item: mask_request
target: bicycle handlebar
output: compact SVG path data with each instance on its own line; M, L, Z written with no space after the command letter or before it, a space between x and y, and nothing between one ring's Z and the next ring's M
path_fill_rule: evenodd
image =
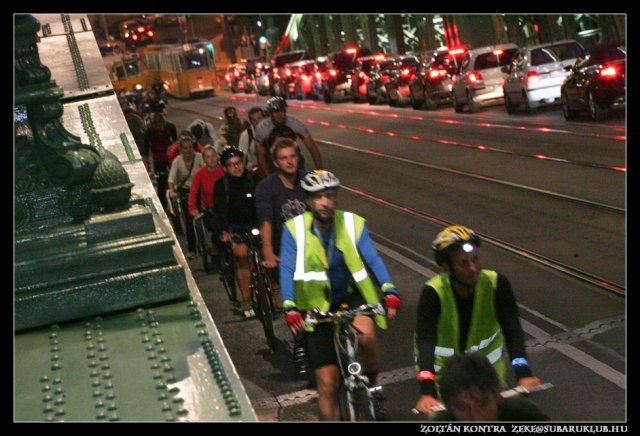
M307 312L305 319L305 323L309 325L314 325L324 323L332 322L336 319L342 319L351 320L357 316L362 315L385 315L385 310L381 304L377 303L378 304L364 304L352 309L339 310L334 312L324 312L315 308Z
M551 383L544 383L537 386L530 388L526 388L522 386L517 386L511 389L505 390L499 394L504 398L508 398L522 395L526 396L533 393L549 389L555 386ZM443 411L447 409L444 404L440 404L431 408L435 412ZM412 407L411 412L415 414L421 414L421 412Z

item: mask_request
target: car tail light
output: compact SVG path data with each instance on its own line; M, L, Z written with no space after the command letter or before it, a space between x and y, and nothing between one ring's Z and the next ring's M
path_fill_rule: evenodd
M449 54L454 56L460 54L464 53L464 49L454 49L449 51Z
M310 77L308 75L304 74L302 74L301 77L301 79L305 81L309 81Z
M329 72L330 76L335 77L337 76L337 70L336 70L332 68L332 69L329 70Z
M145 28L141 26L140 26L138 27L137 28L137 32L142 33L145 31Z
M618 73L617 69L613 66L604 66L601 70L599 75L603 78L616 78L618 74Z
M226 74L225 75L225 79L228 81L232 80L231 79L230 75L228 73Z
M236 69L234 72L234 75L237 77L239 77L240 74L239 73Z
M468 79L471 83L475 83L479 82L483 80L482 76L479 72L476 71L468 73L467 77Z
M321 80L322 78L322 74L320 72L316 72L315 75L316 79Z
M290 77L292 76L292 72L291 69L287 68L285 70L285 76Z
M350 49L346 49L345 52L349 54L355 54L357 50L356 48L348 48Z
M262 69L263 65L262 64L258 62L256 65L256 68L258 71Z
M147 33L147 34L149 37L153 37L154 33L153 31L149 30Z
M497 49L493 51L493 54L497 56L499 56L503 54L503 50L501 49Z
M410 70L407 68L406 68L401 71L401 76L406 77L408 77L410 73Z
M134 34L132 34L131 37L133 40L138 40L138 35Z
M535 71L528 71L527 73L527 77L526 79L528 83L534 83L538 81L539 79L539 74Z
M447 75L447 70L441 69L434 69L429 71L429 78L432 79L436 79L440 77L443 77Z

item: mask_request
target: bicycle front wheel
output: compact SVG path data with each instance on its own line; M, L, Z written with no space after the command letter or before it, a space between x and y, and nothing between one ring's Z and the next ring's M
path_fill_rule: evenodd
M352 391L347 388L344 383L340 383L339 392L339 405L341 416L344 421L376 421L374 404L374 400L372 395L366 386L359 386Z

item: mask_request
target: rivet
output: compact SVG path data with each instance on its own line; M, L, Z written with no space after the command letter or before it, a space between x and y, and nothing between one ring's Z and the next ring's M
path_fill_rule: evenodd
M142 335L146 335L148 334L148 330L144 329L142 331L141 329L141 333Z
M201 328L205 327L205 323L201 321L197 322L196 321L195 325L197 328Z
M53 354L51 357L51 360L54 361L58 361L60 358L61 357L57 354Z
M162 392L158 395L158 399L161 400L166 400L168 397L166 392Z
M54 338L51 342L52 345L58 345L59 343L59 341L58 340Z
M99 337L95 340L99 343L104 343L105 341L105 339L103 337Z
M61 365L58 363L54 363L51 368L51 369L55 371L55 370L59 370L61 369Z
M175 417L171 413L167 413L166 416L165 420L170 422L175 421Z
M62 382L61 378L56 377L55 379L54 377L53 384L61 384Z
M48 412L52 412L53 410L53 406L52 408L51 404L46 404L43 410L43 412L48 413Z
M200 330L198 330L197 334L200 336L206 336L209 334L205 331L207 330L202 329Z
M42 391L45 392L49 391L51 390L51 386L49 385L45 385L42 387Z
M162 411L170 411L172 409L171 405L167 402L165 400L162 404Z
M146 351L150 351L154 350L154 346L151 344L150 344L146 346L145 349Z
M92 395L94 396L92 397L99 397L103 395L102 391L98 390L94 390Z
M91 360L88 365L91 368L93 368L97 366L98 364L98 362L94 360Z
M90 372L90 377L97 377L99 376L99 372L95 369Z
M159 353L164 353L166 352L166 348L164 347L159 347L156 351Z
M105 372L102 377L104 379L111 379L112 377L112 373L111 375L110 371L105 371Z
M99 357L99 360L103 361L104 360L108 360L108 357L106 353L101 353Z
M115 397L115 395L113 391L108 391L105 396L106 399L109 400L113 400Z
M88 343L86 348L89 350L91 350L95 348L95 345L91 342Z
M149 336L145 336L142 338L142 342L145 343L150 342L150 340Z
M104 402L103 401L99 401L95 404L95 408L101 408L105 406Z
M64 399L65 398L59 397L55 399L54 404L57 405L61 405L65 403Z
M96 355L95 351L91 351L87 354L87 358L91 359L96 357Z
M54 352L59 352L61 349L61 347L57 345L55 345L51 347L51 351Z
M113 413L109 414L109 421L118 421L119 419L117 413Z
M54 394L59 394L57 395L63 394L63 390L62 387L58 386L57 386L54 391Z
M43 397L43 401L45 402L49 402L53 400L51 399L53 399L51 395L46 395Z
M102 364L101 369L103 370L110 369L110 364L106 362Z
M167 376L166 381L168 383L172 383L176 382L177 379L176 379L175 375L171 373Z
M162 338L158 337L157 339L156 337L155 344L157 344L158 345L163 343L164 342Z
M58 337L56 333L52 332L51 334L50 332L49 338L54 339Z
M237 416L241 414L241 412L240 408L236 407L233 407L229 409L229 415L232 416Z
M163 365L163 371L168 372L172 371L173 369L173 367L169 364L167 363Z
M163 362L167 362L171 360L171 358L165 355L166 356L161 357L161 359L159 359Z
M162 378L162 374L160 372L156 372L153 374L153 378L156 379L160 379Z
M55 415L60 416L64 415L65 413L64 408L61 407L59 408L55 411Z
M176 395L179 391L180 393L180 389L179 388L174 386L175 387L170 388L169 391L171 393L174 395Z
M106 412L104 410L100 410L98 414L96 416L97 419L105 419L106 417Z
M188 414L188 410L183 407L179 407L181 408L178 408L177 413L179 415L184 415Z
M159 380L156 384L156 389L161 390L167 389L166 388L166 384L164 382L160 381Z
M117 410L117 405L115 403L111 403L107 406L107 410L111 411L116 410Z
M107 350L105 345L104 344L100 344L98 347L98 350L101 351L105 351Z
M40 378L40 382L45 382L49 381L49 377L45 375Z
M148 356L148 360L155 360L157 357L158 356L154 353L150 353Z
M181 397L175 396L172 401L175 403L183 403L184 401L185 400Z

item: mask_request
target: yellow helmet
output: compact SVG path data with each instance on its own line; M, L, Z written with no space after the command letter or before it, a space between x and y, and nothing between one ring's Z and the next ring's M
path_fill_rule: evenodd
M471 244L477 247L480 245L480 240L473 230L460 225L454 225L446 228L439 233L438 234L432 243L432 249L435 259L438 264L448 260L451 253L457 248L461 247L467 243Z

